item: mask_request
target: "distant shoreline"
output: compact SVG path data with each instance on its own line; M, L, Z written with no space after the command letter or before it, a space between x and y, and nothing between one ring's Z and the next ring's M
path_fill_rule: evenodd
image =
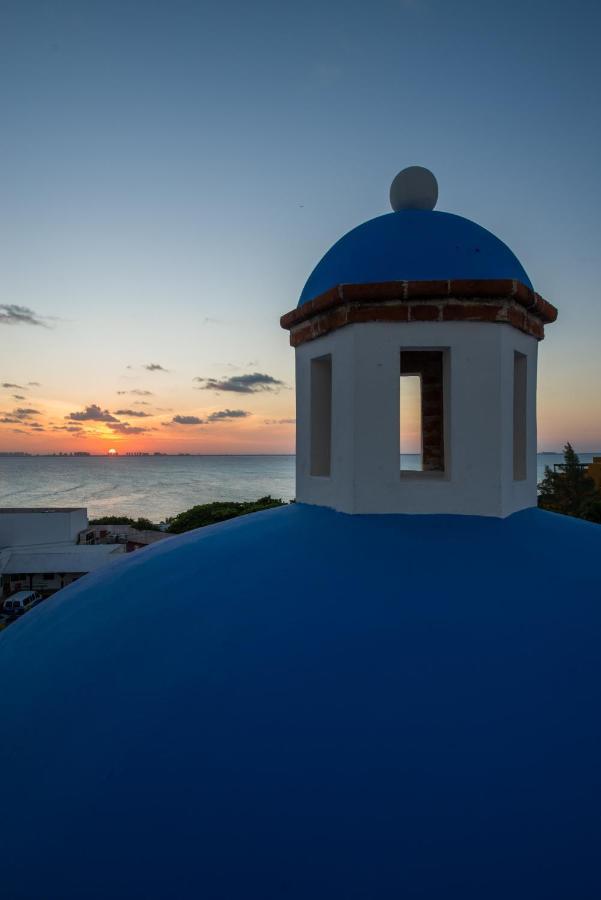
M77 459L104 458L113 459L155 459L165 457L175 458L190 457L274 457L294 457L296 453L193 453L129 453L110 455L106 453L101 454L83 453L46 453L10 452L0 451L0 458L46 458ZM410 456L419 454L406 454Z
M106 453L99 454L78 452L68 453L37 453L0 451L0 459L7 458L31 459L46 458L75 459L126 459L130 460L167 458L204 458L227 457L237 458L254 457L271 457L276 458L295 457L296 453L167 453L163 452L141 453L127 453L110 455ZM553 451L537 451L537 456L563 456L563 450ZM577 455L601 455L601 450L576 450ZM419 456L419 453L404 453L403 456Z

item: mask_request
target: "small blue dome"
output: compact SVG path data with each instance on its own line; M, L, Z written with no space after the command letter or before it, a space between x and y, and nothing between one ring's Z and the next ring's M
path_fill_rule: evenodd
M532 289L532 284L520 262L509 248L490 232L466 218L445 212L411 209L382 215L358 226L341 238L323 257L310 276L301 295L299 306L340 284L361 284L394 281L505 279L515 279Z

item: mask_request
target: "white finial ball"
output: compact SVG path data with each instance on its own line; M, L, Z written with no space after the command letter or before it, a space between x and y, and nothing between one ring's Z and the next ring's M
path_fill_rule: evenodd
M431 171L421 166L411 166L398 173L391 184L390 193L390 201L392 208L395 212L402 210L434 210L438 197L438 185L435 177Z

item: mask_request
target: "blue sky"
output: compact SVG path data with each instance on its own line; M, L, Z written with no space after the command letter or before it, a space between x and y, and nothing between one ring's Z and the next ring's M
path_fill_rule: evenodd
M0 276L0 302L30 307L51 327L11 326L1 329L0 381L10 383L41 382L34 399L44 425L93 404L114 411L126 390L151 390L155 432L116 436L128 450L144 441L160 449L292 450L294 408L292 355L278 317L293 306L313 265L340 235L361 221L387 211L389 182L404 165L422 164L435 171L440 189L438 208L471 217L506 241L521 259L537 290L560 308L560 318L541 347L539 425L542 448L554 448L568 439L583 449L601 449L599 250L601 129L598 96L601 82L600 7L592 2L446 2L427 0L364 3L6 2L0 6L0 237L4 253ZM189 428L163 425L173 415L204 417L231 405L232 397L197 390L192 378L256 372L269 375L288 387L233 397L249 416ZM36 449L67 446L66 434L12 429L9 422L0 434L0 445ZM112 435L94 431L76 438L91 445ZM0 396L2 411L11 411L12 395ZM167 373L142 368L157 361Z

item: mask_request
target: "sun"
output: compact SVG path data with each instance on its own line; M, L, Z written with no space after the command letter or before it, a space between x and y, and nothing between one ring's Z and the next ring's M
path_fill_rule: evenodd
M107 455L111 456L115 456L118 455L118 451L114 448L110 448L107 452Z

